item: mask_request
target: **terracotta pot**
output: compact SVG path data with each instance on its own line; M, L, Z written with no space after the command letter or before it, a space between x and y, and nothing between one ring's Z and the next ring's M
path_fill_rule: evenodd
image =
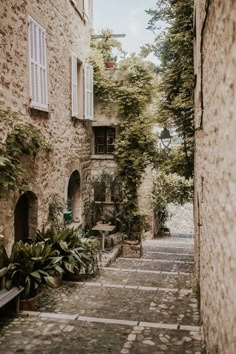
M122 256L126 258L138 258L142 257L142 243L141 243L137 241L124 241L122 251Z
M37 294L35 297L27 299L20 299L20 310L23 311L34 311L37 304L38 296Z
M108 61L110 62L106 62L105 64L107 68L114 68L116 64L114 61Z
M51 287L53 288L59 288L62 284L62 275L58 275L60 276L55 276L54 279L54 286Z

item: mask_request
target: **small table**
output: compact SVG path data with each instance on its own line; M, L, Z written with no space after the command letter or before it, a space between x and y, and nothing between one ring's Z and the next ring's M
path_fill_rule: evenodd
M115 226L113 225L102 223L97 223L92 229L92 230L97 231L99 231L102 236L102 251L104 251L104 244L105 240L106 232L112 232L115 228Z

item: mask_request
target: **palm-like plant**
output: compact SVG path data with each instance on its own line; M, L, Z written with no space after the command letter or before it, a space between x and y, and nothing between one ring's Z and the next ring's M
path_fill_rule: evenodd
M77 232L73 229L52 226L46 230L38 231L36 236L36 240L45 242L47 244L51 245L52 250L56 251L60 254L61 258L61 267L65 273L77 274L84 270L87 274L98 270L98 247L89 240L82 239Z
M43 242L39 242L30 244L20 241L14 244L10 258L10 263L8 266L9 276L13 285L24 287L23 298L30 298L35 296L40 286L44 284L51 286L55 285L53 276L62 274L63 270L60 265L61 257L57 251L52 250L52 246Z

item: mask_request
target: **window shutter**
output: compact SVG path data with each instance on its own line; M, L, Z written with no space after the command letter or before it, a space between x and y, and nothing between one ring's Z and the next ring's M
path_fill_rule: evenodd
M85 115L85 119L93 119L93 76L93 69L91 65L87 64L85 64L84 88L85 96L85 112L84 110Z
M47 71L46 48L46 31L34 20L30 16L29 21L29 56L30 78L30 86L31 106L38 108L48 108L48 100L47 77Z
M78 117L78 87L77 76L78 78L77 71L77 57L74 55L72 55L71 65L72 71L71 77L72 87L72 116L74 117Z
M88 1L90 0L83 0L83 9L84 15L88 20L89 14L89 10Z

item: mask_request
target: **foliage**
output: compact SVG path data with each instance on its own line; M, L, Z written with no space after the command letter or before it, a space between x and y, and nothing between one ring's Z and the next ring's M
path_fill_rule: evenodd
M119 185L121 182L117 177L111 174L107 170L103 170L101 174L97 176L90 177L89 182L89 190L87 190L88 199L84 206L85 222L85 227L91 231L92 227L95 225L98 220L107 221L108 219L104 209L104 202L97 203L94 199L95 189L97 194L104 194L104 185L105 187L105 194L107 188L111 188L111 186L115 183Z
M39 240L51 245L52 249L57 252L61 256L61 260L60 264L62 268L64 273L68 273L77 274L84 270L86 274L94 272L98 270L98 247L87 240L83 240L74 229L56 226L52 226L46 230L38 231L36 236L36 240Z
M1 245L0 248L0 269L1 269L8 266L9 262L9 259L6 251L3 245Z
M52 194L50 197L48 215L48 222L54 224L59 225L60 223L62 218L62 214L64 210L64 203L62 203L61 199L59 195L60 194Z
M156 160L156 166L160 169L167 174L172 174L176 173L181 176L185 177L189 175L189 172L192 168L192 161L189 159L187 160L183 151L182 147L179 145L174 147L172 147L168 153L167 154L165 150L160 150Z
M62 273L62 269L59 264L60 264L61 258L57 253L58 252L52 250L52 246L43 242L34 243L30 244L20 241L14 244L10 258L10 264L8 265L8 269L11 281L16 286L20 286L24 287L23 298L30 298L35 296L40 286L44 284L49 286L54 285L53 275Z
M167 174L164 172L160 172L156 177L153 184L152 198L154 211L155 215L156 223L158 226L157 234L159 229L164 227L165 223L168 218L168 214L167 207L169 203L181 204L181 205L187 202L192 202L193 198L193 181L190 179L188 180L183 177L176 174Z
M101 53L105 62L112 60L116 61L114 56L112 52L114 48L121 52L122 50L121 43L113 37L113 33L112 30L108 29L103 29L101 32L101 38L92 42L92 47L98 49Z
M24 157L31 157L34 159L39 150L43 150L48 153L52 150L49 144L43 137L39 131L32 125L23 123L13 124L11 119L20 120L18 116L14 115L10 112L0 111L0 115L1 122L5 121L11 125L11 129L8 133L4 142L0 142L0 194L6 191L13 191L17 189L24 190L27 184L25 177L27 174L23 166L22 161Z
M156 8L146 11L151 17L148 28L153 31L157 30L162 20L166 23L165 29L157 36L153 45L149 45L143 48L143 53L147 54L152 50L161 62L158 71L160 74L160 82L159 87L160 103L158 109L158 120L162 125L175 126L178 133L182 138L183 142L181 146L183 161L185 165L184 172L187 179L193 176L193 147L194 127L193 92L194 86L193 53L193 0L158 0L156 3Z
M144 216L138 209L137 190L141 183L143 174L147 165L155 160L156 156L156 143L152 131L153 116L147 108L150 103L155 92L155 83L156 75L152 66L144 61L139 57L132 55L119 63L119 70L117 75L111 79L106 75L101 58L101 52L96 52L92 52L90 60L94 66L95 93L97 98L104 103L104 106L118 107L117 111L119 116L122 120L119 131L119 136L116 142L115 152L115 156L118 167L118 174L122 181L122 200L119 212L117 209L117 222L122 221L129 238L135 239L139 239L144 225Z

